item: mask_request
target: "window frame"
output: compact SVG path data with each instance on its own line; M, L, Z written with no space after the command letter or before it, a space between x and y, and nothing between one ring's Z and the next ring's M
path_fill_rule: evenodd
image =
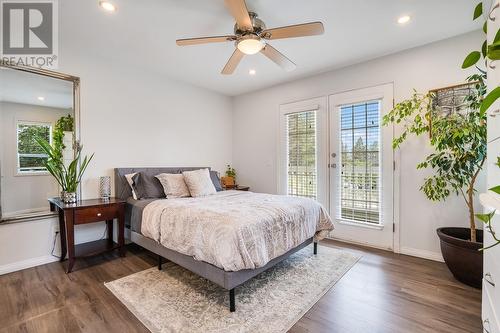
M328 162L328 119L327 96L314 98L279 105L278 120L279 128L277 135L277 159L276 163L277 185L277 194L287 195L287 130L286 115L292 113L298 113L306 111L316 110L316 152L317 180L322 179L329 180L327 164ZM328 207L329 201L329 182L318 182L316 192L317 196L316 200L321 203L324 207Z
M319 170L318 161L318 153L317 148L318 146L317 139L318 141L317 128L318 123L317 118L317 110L308 110L306 111L288 113L285 115L286 119L286 143L287 149L286 153L287 157L286 163L287 191L287 195L302 197L311 198L316 200L318 196L318 168ZM291 194L290 191L290 117L295 116L302 114L306 114L309 113L314 113L314 151L314 178L316 186L314 188L314 195L307 195ZM308 132L304 136L308 139ZM307 123L307 114L305 120ZM296 119L297 122L300 119ZM297 154L295 157L299 157ZM297 188L296 192L299 192ZM308 175L303 175L306 177Z
M16 156L16 168L13 174L17 177L30 176L46 176L50 175L49 171L45 169L46 170L34 171L26 171L24 172L20 170L20 164L19 141L19 132L18 130L20 125L35 126L45 126L49 127L49 142L52 146L53 138L52 132L54 124L49 122L35 121L16 120L15 124L16 146L15 152Z

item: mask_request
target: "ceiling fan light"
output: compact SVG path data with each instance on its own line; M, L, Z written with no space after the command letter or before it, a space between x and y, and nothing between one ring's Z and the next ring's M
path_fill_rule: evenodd
M115 12L117 8L116 7L112 2L106 1L99 1L99 6L105 10L111 12Z
M255 54L259 52L263 49L265 45L263 41L257 37L255 35L254 37L242 39L242 40L238 42L237 47L240 51L244 53L244 54L251 55Z

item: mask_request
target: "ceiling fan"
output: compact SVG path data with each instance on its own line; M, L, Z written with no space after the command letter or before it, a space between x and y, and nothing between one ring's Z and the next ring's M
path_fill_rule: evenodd
M258 18L256 13L248 11L245 0L225 0L225 4L229 11L236 21L233 35L180 39L176 41L177 45L182 46L211 43L228 42L235 42L236 49L223 69L221 73L227 75L232 74L241 60L246 55L252 55L260 52L279 66L288 71L294 70L296 66L293 62L269 44L268 45L267 40L271 40L309 36L324 34L324 28L322 22L314 22L270 29L267 29L263 21Z

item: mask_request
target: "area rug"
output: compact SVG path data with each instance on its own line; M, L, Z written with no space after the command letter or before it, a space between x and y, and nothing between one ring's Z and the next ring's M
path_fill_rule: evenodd
M228 291L170 262L163 265L162 272L155 268L148 269L105 284L110 291L152 332L250 332L271 333L286 332L361 258L347 252L320 246L317 255L313 255L312 246L308 246L281 263L236 288L236 312L230 313L228 306L229 300Z

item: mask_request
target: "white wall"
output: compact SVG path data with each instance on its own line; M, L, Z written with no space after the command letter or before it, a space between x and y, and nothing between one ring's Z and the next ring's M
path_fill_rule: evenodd
M174 81L167 77L121 65L119 61L111 62L84 55L79 56L63 48L60 54L60 67L58 71L81 77L81 137L85 153L95 153L94 159L90 164L83 183L83 198L93 198L98 196L98 176L111 175L114 167L150 166L210 166L217 170L224 171L224 166L232 161L232 119L230 98L190 85ZM35 222L31 221L0 226L0 274L52 260L50 253L56 219L47 219ZM105 224L79 226L76 236L76 243L101 238Z
M57 183L48 173L37 175L17 175L17 158L16 127L17 121L29 121L46 123L50 123L54 126L56 121L61 117L73 112L69 110L16 103L0 102L0 125L2 128L0 132L1 151L0 158L2 174L2 194L1 198L2 212L3 216L15 213L20 213L32 211L48 210L46 198L57 195L58 191Z
M239 183L251 186L252 190L273 193L277 192L277 150L278 112L280 104L321 96L327 96L334 93L392 82L394 83L394 94L396 103L411 96L413 87L421 92L463 82L469 73L460 69L461 63L470 50L478 49L482 42L482 35L479 31L352 66L236 97L233 101L233 164L237 171ZM412 140L405 145L401 151L400 204L400 239L402 252L437 259L441 259L438 239L434 230L441 226L467 226L466 208L460 198L452 197L444 203L432 203L419 190L425 176L431 174L427 171L416 170L416 165L429 151L424 138ZM484 176L479 183L484 187Z
M394 81L396 102L409 97L413 87L421 91L462 82L468 73L459 70L462 59L469 49L474 49L481 45L480 32L466 35L354 66L237 97L233 99L190 85L174 81L164 76L121 65L117 54L117 61L107 61L61 48L59 71L79 76L82 80L81 138L87 153L95 152L95 157L84 179L84 197L89 198L98 196L97 180L100 175L112 175L113 167L140 166L212 166L222 172L226 164L232 162L238 171L239 183L252 186L252 190L273 193L277 191L276 157L279 104ZM418 189L427 172L415 170L415 165L425 154L427 149L423 140L414 140L405 145L401 155L401 245L404 252L436 258L440 257L435 227L449 225L466 225L465 209L458 197L444 203L430 203ZM0 274L54 260L50 255L56 219L46 219L0 226ZM76 237L77 243L100 238L105 227L101 224L96 226L86 226L78 228Z

